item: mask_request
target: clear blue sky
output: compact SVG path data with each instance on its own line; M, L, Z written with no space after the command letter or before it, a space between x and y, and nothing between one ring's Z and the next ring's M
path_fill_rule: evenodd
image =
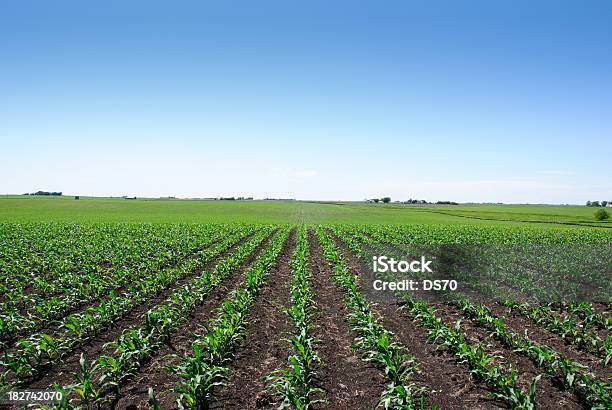
M19 193L43 189L83 195L198 196L240 195L352 200L389 195L396 199L421 198L433 200L575 203L612 197L612 1L243 1L192 2L180 1L16 1L0 3L0 192Z

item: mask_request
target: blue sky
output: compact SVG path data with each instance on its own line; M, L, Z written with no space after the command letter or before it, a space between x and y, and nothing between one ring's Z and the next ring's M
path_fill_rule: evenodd
M580 203L611 198L612 87L612 3L605 1L392 1L130 2L22 1L0 3L0 192L14 193L56 189L72 194L204 197L234 195L356 200L389 195L395 199L422 198L432 200L551 203Z

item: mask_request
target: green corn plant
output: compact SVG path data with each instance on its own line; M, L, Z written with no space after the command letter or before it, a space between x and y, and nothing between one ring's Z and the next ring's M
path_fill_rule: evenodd
M155 396L153 387L149 387L148 392L148 398L149 396L148 402L149 406L154 410L162 410L162 408L157 400Z
M38 337L40 340L38 346L38 348L45 357L51 359L59 355L62 347L61 340L52 337L52 336L45 334L39 334Z
M124 371L123 360L119 359L119 360L111 356L100 356L97 360L99 366L102 371L102 373L98 380L101 384L103 389L115 392L118 397L121 391L121 386L124 381L133 374Z
M94 372L98 369L99 365L95 361L90 364L89 369L87 366L85 356L82 352L81 354L79 364L79 372L74 374L76 380L75 384L70 385L68 389L76 394L84 408L90 408L101 398L100 394L101 390L95 386L94 377Z
M264 280L269 273L271 267L279 255L287 237L288 230L286 227L273 237L265 250L257 258L245 276L245 285L229 294L222 302L218 308L216 317L204 328L206 332L198 336L193 345L193 355L179 356L180 364L166 367L172 372L178 375L181 379L173 390L178 394L177 405L181 408L207 408L214 397L214 389L223 383L228 370L226 366L232 359L233 350L244 335L244 323L245 317ZM231 261L231 266L239 266L235 261Z
M295 329L294 334L289 339L293 349L288 358L289 367L273 371L267 378L269 391L282 397L281 408L310 409L313 405L325 401L314 397L323 391L313 386L316 373L315 367L319 360L314 347L316 342L311 335L312 325L312 315L313 297L311 287L311 274L307 266L307 261L309 253L305 226L300 226L298 234L297 243L290 266L294 277L292 281L290 294L291 307L286 309L286 313L293 322Z
M213 394L215 387L224 385L225 380L228 372L227 368L209 364L205 359L200 346L196 343L193 347L193 355L189 356L179 356L182 362L178 365L170 365L166 366L167 369L176 374L182 379L172 391L179 395L177 401L179 408L203 409L202 410L208 409L210 404L215 398Z
M391 341L392 334L383 328L360 292L354 276L333 241L322 228L318 226L316 233L323 250L324 255L330 264L334 278L347 291L346 304L349 311L348 319L352 326L359 336L355 340L355 347L363 351L365 361L370 361L381 369L390 383L379 399L378 406L414 409L418 407L418 402L423 403L423 399L427 394L426 389L409 380L410 376L418 371L418 365L415 359L407 353L405 348L398 343Z

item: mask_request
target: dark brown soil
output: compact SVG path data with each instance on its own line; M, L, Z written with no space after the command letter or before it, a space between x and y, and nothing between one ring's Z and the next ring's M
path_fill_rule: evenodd
M276 408L280 405L278 398L271 395L266 389L267 383L265 379L275 370L286 367L291 347L287 339L293 328L289 318L284 310L290 307L290 285L293 277L290 264L296 244L296 230L294 229L291 233L280 256L274 268L257 298L249 314L245 340L237 351L236 357L230 367L231 375L227 386L219 390L216 401L210 408L217 409L225 408L232 409Z
M461 311L451 305L435 302L430 303L436 310L436 314L448 323L455 323L461 319L460 325L466 336L466 341L475 344L481 343L486 352L493 357L497 357L493 364L500 364L506 368L515 368L518 373L518 384L524 391L528 391L531 383L535 377L544 372L535 366L531 359L508 348L496 340L483 328L468 320L464 319ZM536 395L536 400L539 409L556 409L560 406L569 409L583 408L575 394L563 391L562 383L543 376L537 386Z
M352 348L353 341L356 336L344 319L349 314L344 301L345 293L333 280L331 270L314 235L311 230L309 237L311 255L310 260L310 266L313 277L314 301L317 308L315 337L319 340L317 350L321 360L321 364L318 370L319 387L324 390L327 402L323 407L334 409L373 409L377 402L384 388L384 378L382 372L360 359L359 353Z
M79 369L79 361L81 353L83 352L88 361L92 360L102 354L109 354L109 348L105 349L104 345L116 339L126 329L139 325L142 321L144 316L148 310L165 301L174 290L184 285L197 276L203 271L199 270L183 278L154 298L130 311L127 315L86 343L78 347L65 361L53 367L40 378L28 386L30 388L46 388L54 384L66 385L74 382L74 373ZM245 238L234 246L224 252L223 254L206 264L204 270L211 270L226 255L241 244L247 238ZM250 256L250 260L243 266L247 266L271 238L271 233L258 247Z
M225 297L244 283L244 274L268 241L264 242L256 251L251 254L242 269L237 270L218 287L211 292L202 304L193 311L187 324L172 335L168 344L162 347L152 359L144 365L138 376L125 387L117 404L117 409L148 408L148 389L151 385L156 393L156 398L163 409L177 408L175 394L159 394L163 392L168 392L180 379L162 366L179 363L174 354L187 355L192 353L192 344L195 339L194 333L202 333L201 326L205 325L214 315L215 310Z
M612 379L612 369L603 367L601 358L580 350L574 345L568 344L558 335L547 331L529 319L523 316L510 313L506 307L496 302L494 302L476 293L468 293L468 296L474 303L479 302L489 307L496 316L502 317L507 328L520 335L523 335L527 331L528 336L531 340L548 347L581 364L586 366L588 371L597 376L600 380L610 382Z
M433 391L429 396L428 405L435 403L439 408L458 409L456 408L475 409L504 408L505 404L489 398L490 390L484 385L475 382L467 369L456 367L454 355L444 350L438 350L434 345L427 343L428 331L415 323L405 313L397 311L400 304L379 295L370 288L363 285L369 281L360 281L361 291L371 302L379 302L372 307L382 321L384 326L396 334L399 340L418 361L421 373L415 376L414 380L420 385L427 387ZM346 246L336 237L332 235L337 244L347 259L352 272L356 274L361 278L371 274L366 270L362 269L360 261L352 255Z
M591 351L590 346L578 343L576 343L576 340L570 337L563 339L561 334L554 329L550 329L543 324L542 325L538 325L535 320L523 315L521 312L516 311L509 314L516 318L521 318L527 321L530 321L533 326L537 326L544 335L545 333L547 338L556 338L564 341L564 344L573 351L577 351L597 358L601 361L606 355L602 352ZM610 331L594 328L592 330L596 337L598 337L602 340L604 340L611 334ZM566 314L560 314L560 318L562 319L566 318Z

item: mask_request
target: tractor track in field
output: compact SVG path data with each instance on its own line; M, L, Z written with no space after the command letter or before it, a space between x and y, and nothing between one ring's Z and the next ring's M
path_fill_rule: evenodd
M318 341L316 348L321 361L318 371L318 387L323 389L326 395L327 403L316 407L336 409L370 409L374 408L385 386L385 380L381 372L372 365L363 361L356 350L352 346L356 335L345 319L349 312L345 305L346 292L333 280L331 268L323 255L321 246L313 232L309 229L308 236L310 251L310 259L309 264L312 274L314 301L316 307L314 336Z
M266 389L267 383L265 378L275 370L286 367L291 345L286 339L288 334L292 331L292 324L284 310L290 307L290 291L293 274L290 263L296 246L297 231L294 227L289 235L275 265L257 297L248 314L246 328L246 337L236 351L236 355L230 366L230 376L226 386L220 388L216 395L216 401L210 405L212 409L232 408L236 409L271 408L278 408L278 401Z
M203 269L190 273L165 289L158 295L150 299L145 303L134 308L118 321L85 343L78 346L64 362L54 365L26 387L31 388L46 388L54 384L66 385L73 382L73 375L79 368L79 359L82 352L89 362L100 355L105 353L104 345L116 339L125 330L139 325L148 310L166 301L173 291L185 285L205 271L213 269L221 260L248 240L253 235L247 235L207 263ZM269 241L274 233L273 231L253 252L258 254Z
M163 367L165 365L176 365L180 361L173 355L189 355L192 351L192 344L195 339L194 333L200 333L201 327L214 317L215 310L219 307L224 298L244 284L244 275L251 267L256 258L268 244L277 231L275 231L256 249L248 256L247 260L206 297L203 303L190 314L189 321L182 327L173 332L168 342L160 348L150 360L143 365L135 379L129 381L123 389L121 395L116 402L115 408L124 409L148 408L148 388L153 386L157 399L163 409L176 408L176 402L173 394L165 394L180 380L177 376Z

